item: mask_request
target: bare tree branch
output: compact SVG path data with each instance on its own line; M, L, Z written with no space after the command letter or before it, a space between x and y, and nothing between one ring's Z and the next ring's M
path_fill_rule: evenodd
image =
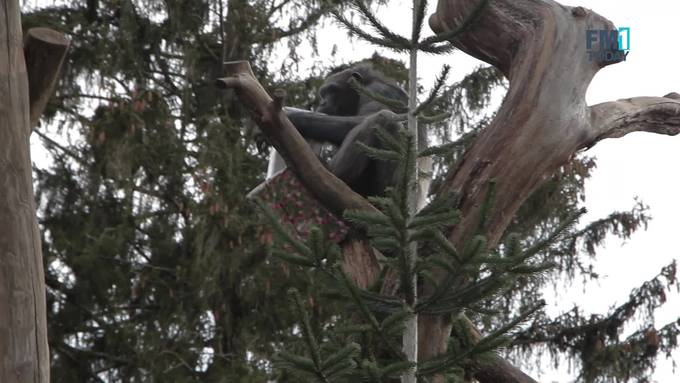
M665 97L639 97L598 104L590 107L590 129L594 138L594 142L588 144L592 146L595 142L607 138L618 138L632 132L639 131L668 135L676 135L680 133L680 100L673 98L673 93Z

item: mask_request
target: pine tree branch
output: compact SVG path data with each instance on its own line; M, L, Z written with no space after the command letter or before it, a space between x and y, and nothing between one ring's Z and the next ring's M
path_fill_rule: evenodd
M429 107L437 98L441 90L444 86L450 72L451 67L448 65L444 65L440 73L435 80L435 84L429 94L426 100L421 103L413 112L414 115L419 115L423 111Z
M417 3L417 7L414 7L413 12L414 12L415 20L414 25L418 28L414 28L412 32L411 41L415 42L419 42L422 31L423 23L425 18L425 14L428 4L428 0L421 0Z
M389 41L402 46L407 46L410 44L408 39L392 31L379 20L376 16L367 6L363 0L352 0L352 7L357 10L382 37L385 41Z
M58 149L65 154L77 162L81 164L87 164L86 160L81 157L74 152L62 145L58 143L43 133L38 130L34 130L34 134L35 133L42 139L46 141L49 145L54 147Z
M358 27L338 12L333 12L334 15L337 21L341 23L349 32L373 44L383 47L391 49L398 52L408 52L410 49L410 44L405 45L401 42L388 40L383 38L376 37Z

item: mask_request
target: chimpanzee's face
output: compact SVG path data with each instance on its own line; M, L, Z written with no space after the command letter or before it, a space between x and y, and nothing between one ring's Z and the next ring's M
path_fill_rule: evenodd
M350 85L347 79L332 76L329 78L319 90L320 103L316 111L330 115L345 116L352 116L357 114L359 102L359 94Z

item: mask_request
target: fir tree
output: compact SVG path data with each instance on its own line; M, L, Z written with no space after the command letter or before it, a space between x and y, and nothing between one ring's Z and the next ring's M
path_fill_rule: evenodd
M49 166L35 170L47 274L49 331L52 360L52 379L56 382L236 382L264 382L269 378L272 355L283 340L290 338L296 319L287 306L273 306L269 302L285 299L285 291L293 285L303 289L308 281L280 278L288 269L267 260L261 223L253 219L253 210L245 200L246 193L263 179L264 149L256 132L240 129L246 123L241 106L233 98L220 96L211 84L221 73L222 62L237 58L258 61L260 77L272 79L275 69L265 66L275 45L313 38L318 21L333 8L328 2L292 1L287 3L235 1L101 1L66 1L26 10L23 27L50 26L67 34L73 43L59 91L49 105L47 122L35 131L51 154ZM289 85L291 97L301 104L309 102L314 79ZM280 78L287 80L295 63L294 51Z

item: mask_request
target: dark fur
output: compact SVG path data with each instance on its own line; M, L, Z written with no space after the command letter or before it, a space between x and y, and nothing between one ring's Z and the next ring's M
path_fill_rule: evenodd
M395 164L376 160L368 157L355 143L360 142L366 145L380 148L381 144L376 136L376 130L382 126L390 133L396 134L401 125L377 113L390 108L385 105L353 89L349 83L353 77L366 89L383 97L397 100L406 104L408 99L407 93L394 82L369 66L361 65L330 75L319 89L319 106L315 112L310 112L291 109L285 112L304 138L330 143L340 147L329 163L330 170L358 193L364 196L384 194L385 188L393 184Z

